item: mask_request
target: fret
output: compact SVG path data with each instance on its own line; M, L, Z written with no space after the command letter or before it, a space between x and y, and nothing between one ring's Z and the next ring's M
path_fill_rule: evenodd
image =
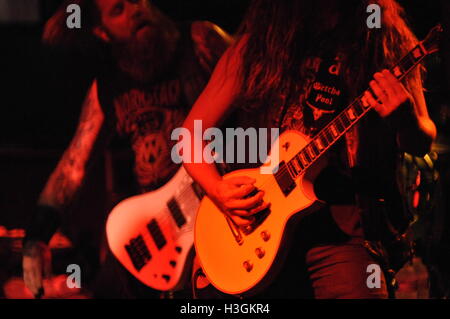
M305 148L307 153L311 159L313 159L317 156L316 155L312 150L311 146L308 146Z
M405 58L401 60L399 64L398 65L403 71L404 74L413 64L412 58L409 57L409 55L407 56L405 56Z
M331 134L327 128L325 128L324 132L327 142L327 146L333 142L333 138Z
M415 49L413 49L412 53L411 53L416 62L422 58L425 54L425 52L423 52L422 48L419 44Z
M311 143L311 147L312 151L314 154L316 156L320 154L320 152L317 146L316 147L316 143L314 141Z
M298 172L298 174L302 171L302 167L301 167L299 162L297 158L298 157L294 157L291 161L293 164L295 168L296 172Z
M292 162L288 162L287 165L288 170L291 176L294 177L297 175L296 170L295 172L295 168Z
M306 159L306 163L309 164L311 161L311 159L309 155L306 151L306 150L305 148L302 152L305 159Z
M418 50L418 51L419 57L417 58L414 57L412 53L409 54L404 57L397 66L400 66L403 71L403 74L409 70L416 65L416 64L422 57L422 55L420 47L416 47L413 52L416 50Z
M308 162L307 161L303 154L303 152L300 152L299 155L299 159L303 167L303 168L307 167Z
M360 99L357 99L353 105L353 109L355 113L356 116L358 117L363 114L364 110L362 103Z
M344 131L344 127L341 122L339 118L340 117L337 117L334 122L335 122L336 126L337 129L339 134L343 132Z
M340 116L345 128L348 128L349 127L351 123L347 117L347 113L345 112L344 112L340 115L342 116Z
M325 135L323 134L322 133L320 140L321 140L321 144L325 147L324 148L328 147L329 143Z
M290 161L294 172L295 172L295 176L298 176L300 174L301 170L299 166L297 164L296 166L296 161Z
M329 127L329 129L331 132L334 138L335 138L339 135L334 124L331 124Z
M297 164L301 169L302 170L304 169L305 165L303 165L303 164L299 156L300 155L298 155L294 157L294 159Z
M392 71L393 75L397 78L400 78L403 74L403 72L399 66L395 66L397 67L394 67Z
M355 116L354 110L352 106L351 105L348 109L348 111L346 112L350 121L354 121L356 118L356 114Z
M286 167L290 175L293 176L295 175L292 169L291 164L290 162L287 162Z
M360 102L359 102L363 109L363 111L369 108L370 106L368 102L364 100L361 99Z
M316 144L318 148L318 149L320 152L324 149L326 148L326 144L324 142L324 137L322 136L318 136L316 140Z

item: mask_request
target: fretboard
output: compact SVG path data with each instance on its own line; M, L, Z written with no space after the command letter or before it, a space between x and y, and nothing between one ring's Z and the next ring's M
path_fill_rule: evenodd
M288 171L292 178L295 178L301 174L332 146L362 118L371 110L371 107L362 101L362 94L346 108L324 128L295 156L290 161L285 164ZM391 70L392 74L398 79L401 80L413 69L419 64L428 53L421 43L420 43L398 62Z

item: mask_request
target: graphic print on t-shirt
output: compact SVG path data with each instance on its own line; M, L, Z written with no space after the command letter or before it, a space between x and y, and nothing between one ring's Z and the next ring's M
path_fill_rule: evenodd
M305 69L302 80L303 84L303 92L300 93L299 104L289 106L283 120L282 127L286 129L296 129L307 135L312 136L327 124L344 105L345 98L343 90L343 82L340 76L341 68L341 64L338 58L325 58L313 57L306 60L304 67Z
M180 79L174 79L146 88L134 88L124 92L115 99L115 108L117 119L117 128L120 134L129 136L135 156L135 172L139 184L143 189L157 187L167 179L175 171L176 167L169 156L174 142L171 139L171 132L182 124L187 112L187 107L182 107L185 103L182 98Z

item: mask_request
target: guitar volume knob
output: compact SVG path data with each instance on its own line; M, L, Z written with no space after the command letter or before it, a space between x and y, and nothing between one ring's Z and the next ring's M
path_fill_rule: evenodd
M270 233L267 231L262 231L261 233L261 237L266 243L270 238Z
M256 254L258 258L262 259L265 255L265 250L263 248L259 247L260 248L256 248L255 251Z
M253 267L253 264L249 261L245 261L243 264L243 266L247 272L248 272L252 271Z

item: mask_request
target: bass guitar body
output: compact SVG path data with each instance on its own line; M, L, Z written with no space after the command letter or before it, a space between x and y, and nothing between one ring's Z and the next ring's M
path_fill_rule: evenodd
M190 177L182 167L169 182L158 190L129 198L119 203L112 211L107 220L106 231L109 247L116 258L134 277L151 288L162 291L173 291L182 288L188 279L192 265L194 255L193 242L194 236L193 231L195 220L195 216L201 196L196 189Z

